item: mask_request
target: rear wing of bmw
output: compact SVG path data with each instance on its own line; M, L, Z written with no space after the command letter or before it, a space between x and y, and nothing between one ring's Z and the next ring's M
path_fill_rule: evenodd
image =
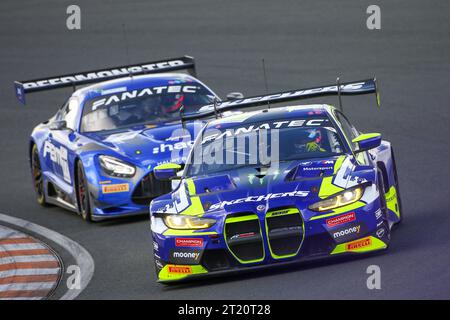
M129 65L86 71L70 74L49 77L31 80L15 81L14 85L17 98L21 103L25 104L25 94L29 93L67 87L71 87L76 88L76 86L90 84L118 78L133 75L151 74L160 73L184 71L196 77L195 61L193 57L187 56L177 58Z
M182 116L183 121L199 119L215 116L217 117L221 112L236 110L242 110L248 108L260 106L270 107L270 103L276 103L287 102L311 98L334 95L339 97L339 105L342 110L341 96L356 95L375 94L377 107L380 107L380 97L376 78L343 83L340 83L338 79L336 84L281 92L226 101L222 102L216 101L216 103L202 107L198 113L191 113Z

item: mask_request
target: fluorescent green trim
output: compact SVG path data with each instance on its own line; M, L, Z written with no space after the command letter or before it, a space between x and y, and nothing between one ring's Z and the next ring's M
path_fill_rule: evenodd
M339 156L339 157L336 161L334 166L334 170L333 174L335 175L339 169L340 169L345 158L345 156L341 155L343 156Z
M353 143L357 143L363 140L374 138L376 137L380 137L382 135L379 133L368 133L366 134L362 134L352 140Z
M340 214L345 212L350 211L363 207L363 206L367 204L361 201L358 201L351 204L332 210L334 212L326 214L312 217L310 220L315 220L324 218Z
M196 195L196 189L195 184L193 180L194 179L189 178L185 180L187 181L186 182L188 189L189 193L191 196Z
M258 216L256 215L245 215L247 216L234 217L228 218L226 221L226 223L230 223L241 222L253 220L258 220Z
M323 177L319 192L319 197L322 199L326 198L343 190L345 189L337 186L336 186L332 183L333 177L334 176L329 176L331 177Z
M274 214L279 212L282 211L288 211L285 213L275 215L278 216L282 216L294 214L300 214L298 210L299 209L293 208L292 209L273 211L266 214L266 233L268 241L268 245L271 255L274 259L280 259L292 257L296 256L299 252L304 240L305 236L305 231L304 222L302 218L302 239L296 252L291 254L285 255L276 255L272 250L269 237L269 233L267 220L273 217Z
M165 236L197 236L210 235L217 234L217 232L212 232L214 231L208 232L195 232L198 230L182 230L172 229L168 229L162 234Z
M338 254L347 252L362 253L377 250L384 249L388 247L384 242L379 239L372 236L363 238L342 244L337 245L331 254ZM367 240L367 244L363 246L356 245L366 242Z
M265 241L261 240L263 242L261 243L263 251L263 255L262 258L253 260L242 260L235 255L228 245L226 233L226 225L229 224L239 222L255 220L258 220L259 227L261 239L263 238L261 230L261 226L257 215L246 215L248 216L234 217L233 217L226 219L224 227L224 232L223 230L226 245L229 251L234 257L237 260L242 264L248 264L260 262L264 260L265 256L265 251L264 242Z
M396 214L399 219L400 217L400 215L398 202L396 190L394 186L391 186L389 190L385 195L387 208Z
M191 204L186 209L181 212L181 214L186 215L201 215L204 213L204 209L201 201L199 197L190 197Z
M170 169L179 170L181 169L181 165L173 163L163 163L165 164L161 164L155 167L154 170L165 170Z
M203 266L199 265L165 265L161 270L158 275L159 280L166 281L174 281L183 279L191 275L198 274L204 274L208 272ZM173 273L169 272L170 268L175 268L184 269L189 272L187 273Z

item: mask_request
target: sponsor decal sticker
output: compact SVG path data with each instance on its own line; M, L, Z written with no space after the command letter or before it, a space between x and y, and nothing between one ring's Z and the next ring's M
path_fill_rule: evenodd
M129 184L126 183L122 184L102 185L102 192L105 194L115 193L128 192L129 190Z
M176 238L175 241L175 246L178 247L203 247L203 239L201 238Z
M201 258L202 253L200 250L184 249L178 249L174 250L171 250L169 257L169 262L174 264L177 265L187 265L198 264Z
M190 266L173 265L169 265L168 268L168 272L172 274L192 274L192 267Z
M361 227L360 225L356 225L354 226L342 229L333 233L333 238L336 239L346 236L360 233Z
M335 217L331 218L326 220L327 227L332 228L339 225L354 221L355 219L356 221L356 216L354 212L350 212L352 213L348 213Z
M346 250L349 251L357 250L362 248L370 246L372 243L372 241L370 237L367 237L365 238L351 242L347 244L346 245Z

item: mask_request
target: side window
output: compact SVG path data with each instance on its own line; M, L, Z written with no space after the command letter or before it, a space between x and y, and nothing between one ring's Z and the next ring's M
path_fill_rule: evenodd
M359 134L355 127L351 125L349 121L341 112L337 111L335 113L336 118L340 125L346 137L351 145L354 151L357 147L358 146L350 141L356 138Z
M73 130L76 130L77 126L78 105L78 101L76 99L72 98L66 103L58 113L56 117L56 120L65 120L67 123L67 127Z

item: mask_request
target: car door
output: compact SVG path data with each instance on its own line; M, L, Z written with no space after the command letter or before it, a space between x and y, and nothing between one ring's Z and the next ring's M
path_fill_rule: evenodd
M50 159L50 163L47 162L53 170L53 174L58 186L67 194L71 193L74 181L74 173L72 169L75 160L78 136L79 112L79 104L77 98L70 98L67 103L63 106L53 119L53 126L50 122L50 131L44 147L44 158ZM60 121L66 121L66 127L59 127L54 124Z

